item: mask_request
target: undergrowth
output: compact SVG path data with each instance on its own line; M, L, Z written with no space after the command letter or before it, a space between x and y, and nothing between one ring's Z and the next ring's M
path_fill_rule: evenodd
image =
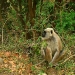
M46 71L46 66L44 61L43 63L45 64L40 64L38 63L40 63L43 59L40 52L41 46L41 42L40 37L38 41L37 39L37 42L34 43L32 40L26 40L28 41L24 40L23 41L20 39L24 39L24 37L19 38L18 37L13 38L15 37L11 37L9 35L10 39L6 40L5 41L3 45L1 45L0 46L1 46L0 49L0 50L5 51L18 52L16 53L22 54L22 53L26 55L27 54L29 58L29 60L28 64L29 62L32 63L32 68L31 66L32 71L36 74L40 73L40 74ZM67 75L74 75L75 73L75 68L74 70L75 64L75 57L74 59L75 56L71 57L73 55L75 55L74 51L75 49L75 41L74 43L75 37L74 38L75 35L74 34L70 35L68 33L68 36L67 33L60 35L62 40L63 45L63 49L66 50L66 56L63 58L65 59L63 59L58 63L59 65L54 68L59 71L62 70L64 70L64 73ZM40 70L37 68L36 67L37 63L38 64L39 64L39 67L40 65ZM13 41L15 40L13 39L18 38L16 41L16 42ZM3 70L5 70L4 68Z

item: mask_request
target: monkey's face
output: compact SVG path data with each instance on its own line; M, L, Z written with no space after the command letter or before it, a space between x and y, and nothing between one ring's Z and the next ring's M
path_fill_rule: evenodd
M53 35L53 30L54 32L53 28L47 28L43 31L42 36L42 40L46 40L50 39Z

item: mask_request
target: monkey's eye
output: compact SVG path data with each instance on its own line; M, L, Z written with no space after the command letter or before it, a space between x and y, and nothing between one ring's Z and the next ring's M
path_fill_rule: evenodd
M53 33L52 29L51 31L51 35Z

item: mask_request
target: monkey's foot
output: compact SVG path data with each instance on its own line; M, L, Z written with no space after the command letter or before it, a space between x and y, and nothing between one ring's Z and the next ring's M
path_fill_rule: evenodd
M58 63L49 63L49 67L55 67L59 65Z

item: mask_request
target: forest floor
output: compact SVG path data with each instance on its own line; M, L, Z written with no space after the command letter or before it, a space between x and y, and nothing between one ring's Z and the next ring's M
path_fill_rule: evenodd
M38 72L40 70L41 70L41 65L37 66L36 65L34 69L33 64L28 60L30 60L27 54L19 53L17 53L13 51L14 52L1 50L0 53L0 75L36 75L35 72L36 74L36 70ZM38 69L38 71L37 70L35 69ZM2 59L2 60L1 61L1 59Z
M30 58L27 54L15 52L16 51L9 51L1 50L0 53L0 59L1 57L0 62L0 75L46 75L41 73L46 73L44 72L48 73L48 75L75 75L75 71L74 73L75 69L75 67L74 66L69 68L64 68L57 70L55 68L51 68L45 69L47 68L43 65L39 64L40 65L34 65L31 61L30 63ZM69 71L71 69L72 69L74 70L70 72ZM69 72L69 74L67 73Z
M28 63L29 59L28 55L16 53L17 52L6 51L2 51L4 50L0 51L0 58L4 59L3 60L3 63L0 63L0 75L24 75L22 74L27 75L32 75L30 73L32 72L31 69L32 64L29 62ZM2 61L2 60L1 59L1 61Z

